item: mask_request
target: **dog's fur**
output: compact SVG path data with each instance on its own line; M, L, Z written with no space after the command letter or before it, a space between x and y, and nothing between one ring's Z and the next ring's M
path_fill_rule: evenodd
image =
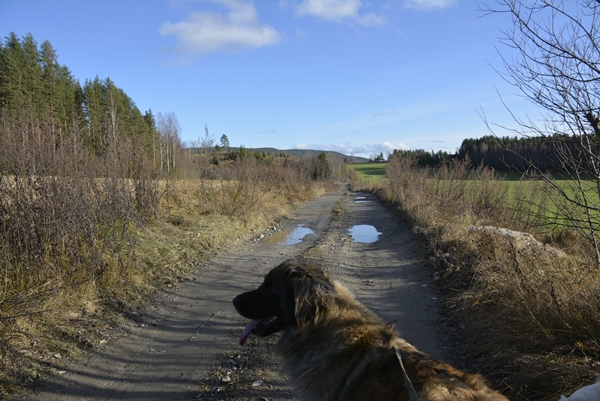
M465 373L418 350L397 335L393 328L353 298L348 290L337 282L332 282L322 270L313 265L288 261L271 270L257 289L239 295L233 301L238 312L244 317L253 319L244 332L240 341L242 345L251 330L254 335L265 336L283 330L275 351L282 356L284 370L290 378L298 398L303 401L366 401L379 400L408 401L409 397L400 364L393 348L394 343L399 346L405 368L421 401L455 400L460 401L508 401L504 396L486 386L481 375Z
M576 391L569 397L562 396L559 401L600 401L600 376L595 383L581 388Z

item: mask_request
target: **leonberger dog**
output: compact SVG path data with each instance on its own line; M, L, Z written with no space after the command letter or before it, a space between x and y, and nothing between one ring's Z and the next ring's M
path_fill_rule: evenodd
M251 320L240 337L241 346L249 335L266 336L283 331L275 350L282 357L284 371L290 379L297 397L303 401L410 401L409 392L399 358L394 348L396 344L409 380L421 401L462 400L477 401L508 401L506 397L488 387L481 375L465 373L420 351L398 336L393 327L358 302L349 291L338 282L334 282L319 268L311 264L286 261L270 271L257 289L241 294L234 298L233 303L239 314Z

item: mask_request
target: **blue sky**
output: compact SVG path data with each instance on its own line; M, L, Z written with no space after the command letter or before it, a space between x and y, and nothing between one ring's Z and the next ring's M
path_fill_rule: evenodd
M489 132L477 112L482 110L491 122L509 126L513 123L499 96L517 115L531 108L491 67L503 69L496 47L508 54L498 41L502 31L511 27L507 15L482 16L475 1L433 0L362 1L358 0L205 0L0 0L0 33L3 37L14 31L20 37L30 32L39 43L47 39L58 52L60 64L67 66L81 83L87 78L110 78L134 100L140 111L174 112L181 127L181 139L189 144L203 135L205 125L217 138L226 133L232 146L324 149L362 156L399 149L456 150L464 138L485 136Z

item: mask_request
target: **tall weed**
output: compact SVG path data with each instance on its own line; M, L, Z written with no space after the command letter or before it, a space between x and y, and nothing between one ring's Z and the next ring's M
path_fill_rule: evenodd
M575 231L553 223L548 196L539 196L552 190L539 180L508 184L486 167L470 168L467 162L452 162L435 171L418 168L412 161L401 158L391 158L386 169L389 182L373 189L412 223L415 230L427 239L436 276L448 295L447 303L458 331L457 340L463 344L464 352L474 357L468 365L477 366L475 361L485 361L480 367L486 375L498 383L512 399L556 399L560 393L569 393L575 388L594 379L600 364L600 273L581 245L586 242ZM504 230L509 235L500 235L489 230L469 230L468 226L491 226L529 233ZM562 248L566 253L555 249Z
M251 157L215 166L195 160L187 153L166 176L159 176L156 163L135 137L124 132L109 136L101 155L89 155L85 127L73 126L69 132L55 132L51 126L25 113L18 120L0 115L0 274L0 398L34 380L43 372L52 369L54 355L71 356L99 343L123 316L135 313L135 309L154 292L182 278L201 260L211 254L226 242L258 231L283 214L289 213L295 204L318 195L321 187L291 161L276 159L268 163L260 163Z
M2 322L0 329L0 348L3 376L16 382L26 382L32 379L31 369L24 365L23 349L44 349L54 335L57 339L67 334L60 327L67 327L72 311L85 309L78 300L84 292L88 302L96 304L105 298L106 290L114 284L108 278L127 269L124 262L134 243L132 225L156 214L156 189L152 180L152 172L133 169L144 162L134 157L139 153L132 142L125 139L109 145L103 158L91 158L87 152L80 126L73 126L69 132L53 133L52 126L36 120L25 114L21 120L0 118L0 136L2 143L0 150L0 267L3 279L0 283L0 311Z

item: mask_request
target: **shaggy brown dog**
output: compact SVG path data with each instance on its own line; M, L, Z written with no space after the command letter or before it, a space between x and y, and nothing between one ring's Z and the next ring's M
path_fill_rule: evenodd
M393 348L394 343L399 346L404 366L421 401L457 400L508 401L505 397L486 386L481 375L474 375L462 372L443 362L421 352L398 336L392 327L355 300L348 290L336 282L332 282L322 270L313 265L286 261L269 272L258 289L241 294L232 301L241 316L252 319L239 338L241 346L250 333L260 336L266 336L283 330L275 351L282 356L284 370L290 378L298 398L303 401L353 401L396 400L408 401L409 397L398 358Z

